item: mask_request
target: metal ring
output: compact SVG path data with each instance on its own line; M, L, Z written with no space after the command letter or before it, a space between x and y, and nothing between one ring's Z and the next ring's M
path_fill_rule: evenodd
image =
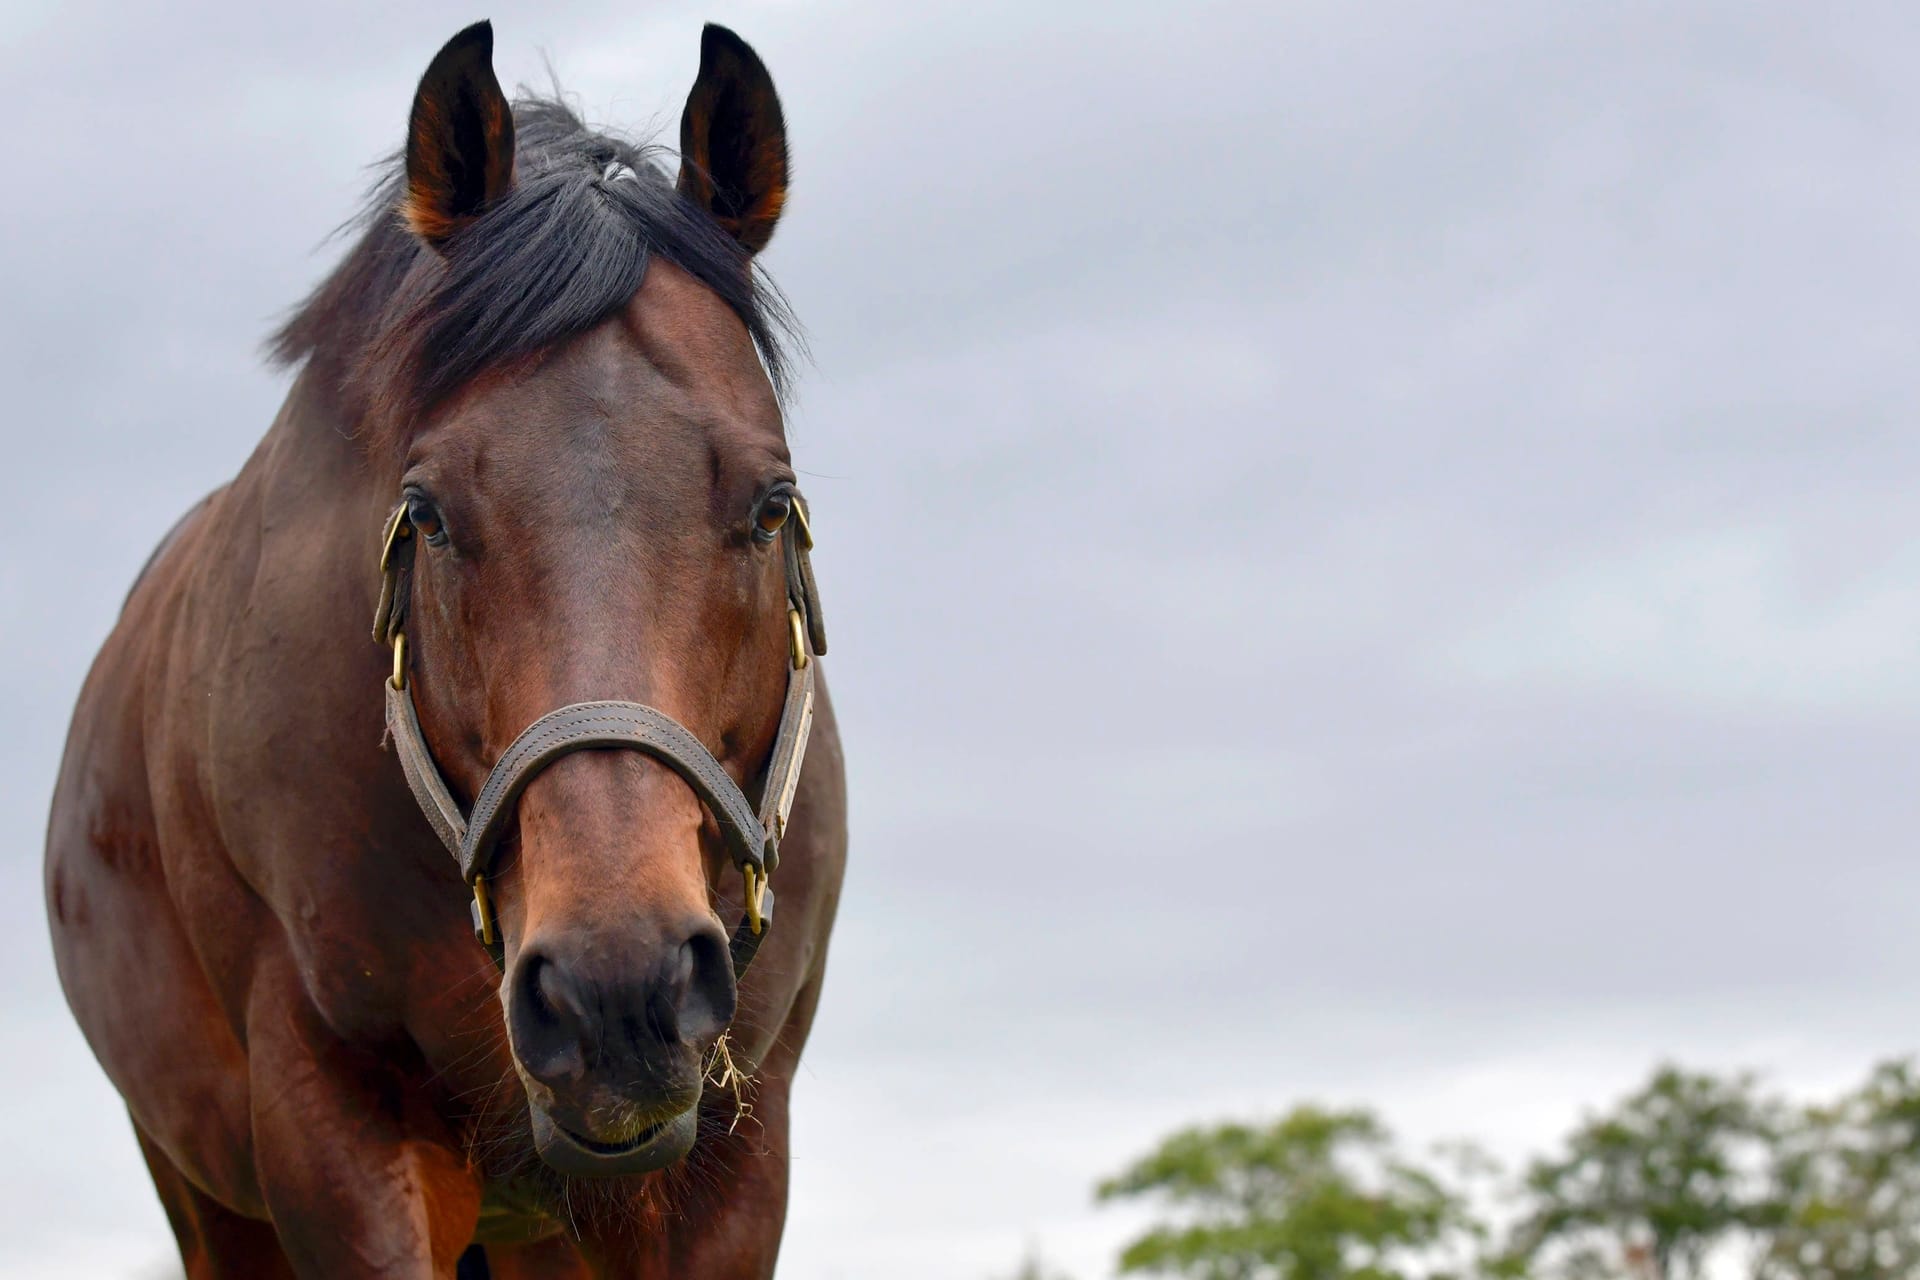
M804 624L798 609L790 606L788 616L789 620L793 670L801 670L807 666L809 659L806 647Z
M811 528L809 516L804 499L799 499L792 504L792 512L797 518L801 539L801 548L810 552L815 546L814 536Z
M745 887L746 908L751 932L756 937L763 933L764 924L762 911L767 878L751 862L741 866Z
M379 567L383 573L389 569L394 551L400 540L411 536L412 528L404 501L394 512L390 518L384 534Z
M402 690L406 689L405 660L406 638L404 632L396 632L393 645L393 668L389 683L394 690Z

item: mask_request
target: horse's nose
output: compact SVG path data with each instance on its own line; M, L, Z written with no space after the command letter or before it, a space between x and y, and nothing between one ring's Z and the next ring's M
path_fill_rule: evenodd
M558 936L529 942L518 957L508 1003L509 1028L515 1053L530 1075L554 1088L578 1082L592 1072L614 1070L644 1080L659 1052L687 1045L703 1048L717 1038L734 1016L735 983L724 933L711 918L703 918L673 935L678 939L661 946L610 945L603 939Z

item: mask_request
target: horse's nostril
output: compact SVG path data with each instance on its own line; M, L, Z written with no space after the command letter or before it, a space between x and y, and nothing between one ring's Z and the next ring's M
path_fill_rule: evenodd
M556 965L544 959L535 961L534 973L528 985L536 1009L541 1016L554 1021L577 1021L581 1013L576 998Z
M675 952L670 954L662 965L659 979L647 993L644 1013L647 1033L661 1044L675 1044L681 1039L681 1008L694 971L694 957L688 946L684 945Z
M677 1013L680 1033L689 1041L703 1044L717 1038L733 1019L736 1001L736 984L725 936L716 926L709 924L697 930L680 948L678 958L682 975Z
M660 1043L705 1045L720 1035L732 1018L735 1005L735 986L730 957L722 934L710 922L698 924L684 942L661 961L658 979L648 993L645 1014L648 1033Z
M509 1003L510 1032L516 1054L529 1071L543 1080L579 1073L584 1067L586 1046L599 1038L587 1007L565 969L538 950L522 957L516 976L516 988Z

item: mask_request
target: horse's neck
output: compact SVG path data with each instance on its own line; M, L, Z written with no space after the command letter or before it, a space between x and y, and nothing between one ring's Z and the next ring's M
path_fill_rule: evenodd
M304 370L295 380L277 416L239 479L253 481L261 497L306 512L310 538L335 538L342 570L376 585L378 575L364 544L376 541L381 517L398 499L398 464L376 456L367 448L367 435L347 404L316 370ZM334 518L321 520L323 511Z
M403 996L395 986L376 998L338 984L363 971L342 956L387 947L398 957L426 909L395 887L424 868L455 881L450 918L460 920L457 882L444 851L419 820L401 771L381 745L385 676L390 660L371 637L382 514L397 500L398 461L375 462L312 375L302 374L250 458L218 499L184 560L185 595L174 602L175 631L150 640L168 654L157 707L175 753L192 761L164 784L193 797L176 808L218 815L217 832L190 855L233 870L281 923L275 927L314 978L307 992L335 1028L353 1025L376 1039L396 1035ZM392 856L402 846L417 853L417 861Z
M379 741L380 681L388 659L371 639L370 628L380 580L378 561L381 518L397 499L398 464L371 458L318 379L303 372L249 459L213 505L210 521L187 551L193 568L179 576L186 589L175 610L184 662L170 663L169 693L202 717L216 740L299 743L302 759L334 775L366 767L365 748ZM217 767L233 774L218 781L228 792L268 789L280 764L242 752L222 757Z
M358 617L350 628L324 610L362 604L369 621L378 585L377 548L381 516L397 499L397 466L368 456L358 424L347 418L323 379L306 370L295 381L277 416L222 498L227 527L215 538L238 571L227 575L209 575L208 587L223 599L198 602L221 609L238 626L283 631L290 626L314 629L345 645L366 641Z

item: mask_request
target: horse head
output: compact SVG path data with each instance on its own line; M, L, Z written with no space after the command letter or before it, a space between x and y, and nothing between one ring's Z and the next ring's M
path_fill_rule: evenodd
M804 516L782 427L768 299L752 263L771 235L785 197L787 161L781 109L766 68L738 37L710 25L681 126L680 172L671 180L647 152L584 130L564 111L507 102L491 68L491 30L483 23L457 35L433 60L414 98L395 210L418 248L369 348L369 430L390 440L399 508L389 537L407 540L395 674L435 770L461 809L475 805L527 727L570 705L616 699L684 729L704 768L718 766L734 789L754 787L782 736L794 673L809 657L796 622L792 543ZM740 843L672 752L586 748L554 756L507 787L477 890L482 930L497 949L506 1026L541 1156L564 1173L622 1174L669 1164L692 1146L706 1060L735 1012L737 975L719 905Z

